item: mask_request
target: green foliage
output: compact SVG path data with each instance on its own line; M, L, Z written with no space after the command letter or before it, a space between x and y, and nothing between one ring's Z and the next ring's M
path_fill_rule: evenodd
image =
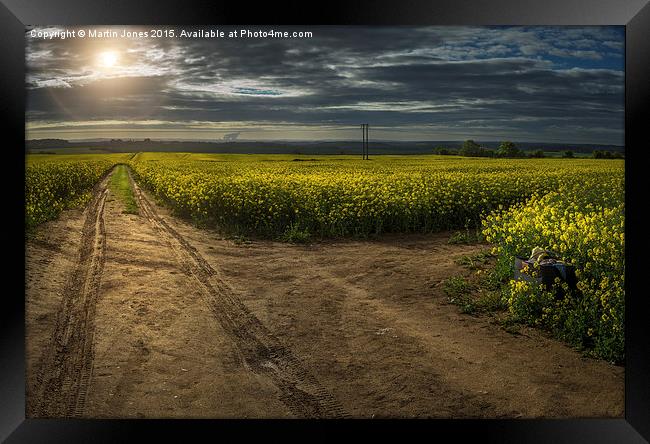
M231 240L236 244L239 245L246 245L251 244L251 241L247 236L239 234L234 234L230 236L227 238Z
M449 302L460 306L462 311L465 313L473 313L475 310L472 300L471 294L473 290L473 286L462 276L455 276L446 280L443 285L443 290L447 296Z
M302 228L297 224L291 224L282 234L279 239L284 242L295 243L309 243L311 240L311 235L307 229Z
M508 141L505 141L501 143L497 152L498 156L508 158L521 157L522 153L516 145L512 142Z
M481 148L479 144L472 140L466 140L463 144L460 153L462 156L471 157L477 157L480 152Z
M507 305L504 300L502 293L499 289L491 289L487 290L480 290L479 296L474 300L473 304L476 311L483 312L492 313L505 310L507 309Z
M480 228L477 227L473 229L470 229L471 219L467 219L465 223L465 231L458 231L453 234L448 241L449 244L473 244L481 242L484 240Z
M472 140L468 140L463 143L463 145L459 151L459 155L467 157L495 157L498 155L495 151L487 149L482 147L477 143Z
M458 305L463 313L472 314L483 312L490 313L503 310L507 308L505 304L500 290L489 288L485 285L485 278L481 278L478 283L474 284L470 283L467 279L461 276L455 276L448 279L444 282L443 289L450 303ZM488 275L483 273L484 277ZM482 271L477 272L482 274Z
M456 151L445 147L436 147L435 149L434 147L433 153L439 155L450 155L457 154Z
M620 159L624 157L622 153L606 151L594 150L592 153L593 158L598 159Z
M574 158L574 152L570 150L566 150L565 152L564 150L562 157L565 158Z
M483 269L481 268L488 263L490 257L492 257L490 253L481 252L476 254L472 256L463 256L455 261L456 264L461 265L467 267L471 270Z

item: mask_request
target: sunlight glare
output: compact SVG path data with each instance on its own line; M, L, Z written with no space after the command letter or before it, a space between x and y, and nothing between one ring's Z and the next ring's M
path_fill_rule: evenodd
M118 60L118 56L116 52L112 51L107 51L100 54L99 61L100 59L100 64L105 67L112 67L116 64Z

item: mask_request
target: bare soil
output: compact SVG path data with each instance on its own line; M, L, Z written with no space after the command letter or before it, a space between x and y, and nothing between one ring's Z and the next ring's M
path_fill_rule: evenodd
M520 335L509 334L489 316L476 317L461 313L458 307L448 303L441 284L451 276L472 273L454 260L486 250L486 245L449 245L450 232L431 235L386 235L377 240L324 241L302 246L266 241L235 242L209 230L198 229L172 216L134 183L140 215L124 214L122 202L114 198L103 180L86 209L66 211L59 219L42 225L26 243L27 417L157 418L406 417L466 418L623 417L624 404L624 368L586 357L535 329L524 329Z

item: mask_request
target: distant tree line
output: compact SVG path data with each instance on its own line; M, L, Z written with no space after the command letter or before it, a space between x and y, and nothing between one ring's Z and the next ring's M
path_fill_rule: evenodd
M592 154L593 158L600 159L618 159L625 158L623 154L619 152L615 152L595 150Z
M453 149L441 146L433 149L434 154L443 155L458 155L466 157L512 158L542 158L546 157L546 153L541 149L526 152L517 147L512 141L503 141L496 150L489 149L481 146L473 140L466 140L462 145L460 149ZM592 154L593 158L600 159L619 159L624 157L622 153L616 152L594 150ZM566 150L560 153L562 158L575 158L574 152L570 150Z
M508 141L502 142L497 150L489 149L481 146L473 140L466 140L459 150L450 149L445 147L437 147L433 150L435 154L444 155L459 155L467 157L513 158L526 157L544 157L544 153L542 150L538 150L532 153L528 154L521 150L512 142Z

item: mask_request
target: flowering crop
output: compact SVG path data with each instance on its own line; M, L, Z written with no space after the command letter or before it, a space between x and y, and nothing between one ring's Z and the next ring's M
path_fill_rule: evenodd
M480 225L487 241L493 244L503 278L508 281L503 296L513 316L528 323L548 328L564 339L608 360L623 360L624 326L624 162L587 159L471 159L448 156L377 156L368 162L349 156L234 155L165 153L142 153L132 157L128 155L56 156L28 159L26 187L26 215L28 228L51 218L83 196L114 163L128 162L137 181L176 211L205 226L276 238L381 234L385 232L426 232ZM535 246L552 250L576 266L577 292L566 289L562 298L534 283L511 280L514 256L528 256Z
M25 176L25 206L26 228L28 230L45 221L56 218L61 211L72 206L82 203L89 197L88 193L101 177L106 172L118 161L127 159L129 155L37 155L27 157Z
M319 236L365 235L386 232L424 232L456 228L471 223L478 227L482 216L497 208L525 201L535 193L546 193L566 182L579 183L583 173L609 169L593 161L573 161L569 167L559 159L535 160L510 160L465 159L433 156L382 156L370 161L345 157L321 156L317 160L291 161L291 156L182 155L145 153L134 158L130 164L139 181L177 211L205 224L268 236L279 236L290 227L299 227Z
M537 284L511 280L504 296L513 315L529 323L546 327L574 345L591 350L594 355L613 361L621 361L624 356L624 277L625 269L624 246L624 182L622 162L618 171L583 174L579 184L569 182L563 183L556 189L545 194L535 194L526 202L515 205L502 212L495 212L485 218L483 232L489 242L496 244L495 249L502 263L511 264L515 256L527 257L535 246L552 250L576 267L577 291L572 292L564 285L564 297L558 299L554 293Z

